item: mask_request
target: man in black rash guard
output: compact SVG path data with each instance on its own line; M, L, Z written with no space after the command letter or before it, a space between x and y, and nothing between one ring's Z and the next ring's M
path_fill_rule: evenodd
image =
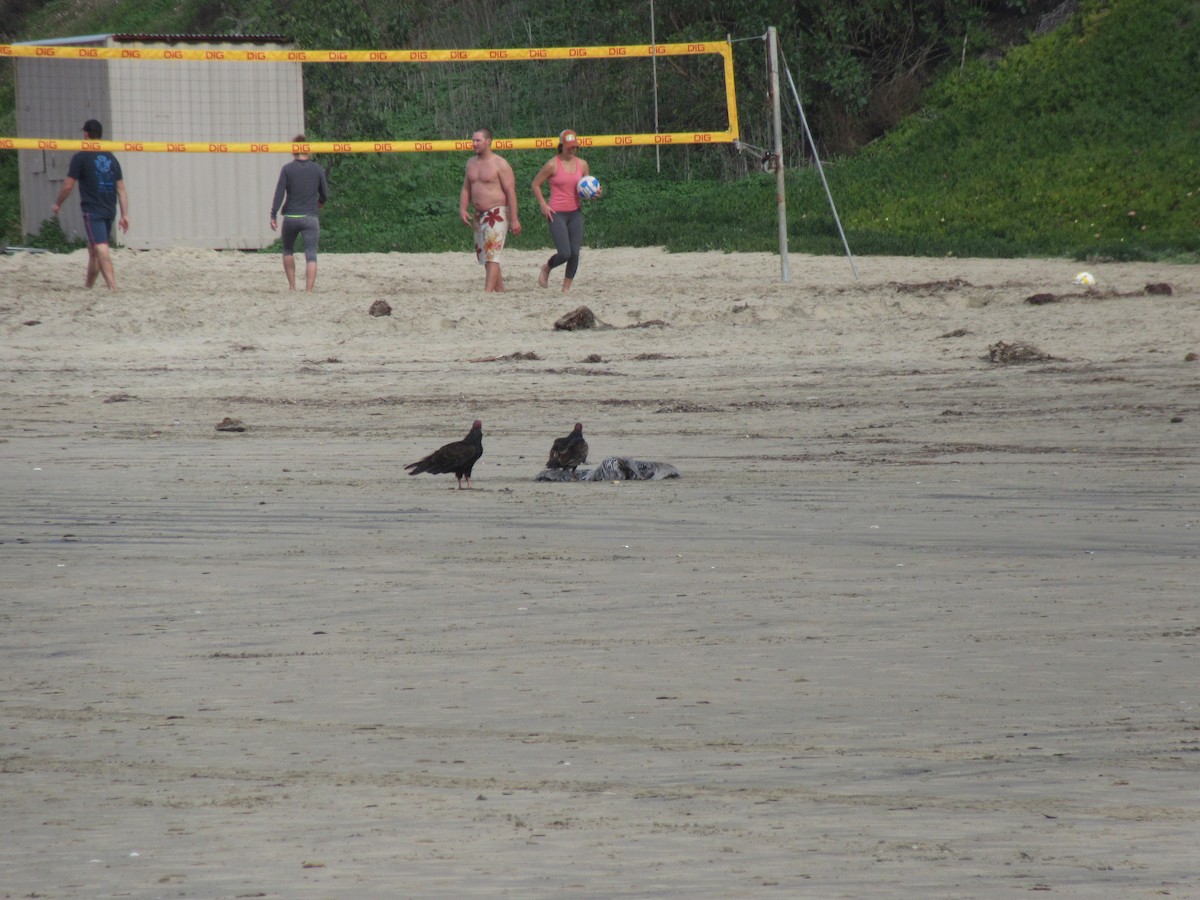
M282 208L283 224L281 233L283 266L291 291L296 288L294 249L297 236L302 236L306 265L306 292L313 292L317 273L317 253L320 229L318 211L328 199L328 188L324 170L310 159L308 153L294 153L294 160L282 167L273 200L270 223L272 230L278 230L277 214ZM301 144L307 140L302 133L294 138L294 143Z

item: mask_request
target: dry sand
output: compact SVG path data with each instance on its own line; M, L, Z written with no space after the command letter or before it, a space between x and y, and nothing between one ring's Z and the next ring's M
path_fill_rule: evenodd
M1200 897L1199 434L1200 267L1097 263L1095 293L1070 284L1079 264L1061 260L860 259L857 283L845 259L793 257L787 285L773 256L588 250L571 295L534 286L541 252L509 252L506 296L482 295L482 273L467 255L323 255L317 294L288 294L275 256L204 252L116 253L120 294L81 289L84 256L1 256L0 529L0 897L1006 897L1038 892L1072 898ZM535 484L551 441L582 420L594 462L613 453L675 464L683 479L656 483ZM401 466L462 435L480 417L486 450L469 492L448 476L407 478ZM1004 367L986 359L996 341L1033 343L1053 359ZM553 321L583 303L612 329L556 333ZM243 420L245 433L217 432L224 416ZM366 315L378 298L395 308L390 318ZM1039 292L1066 296L1045 306L1024 302ZM478 361L532 351L538 359ZM1164 281L1172 296L1141 293Z

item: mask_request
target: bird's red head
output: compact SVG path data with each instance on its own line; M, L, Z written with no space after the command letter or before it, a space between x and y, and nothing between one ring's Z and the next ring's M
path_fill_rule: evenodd
M577 422L574 426L574 431L581 432L583 427L581 423Z
M482 425L481 420L476 419L473 423L472 428L475 429L481 429Z

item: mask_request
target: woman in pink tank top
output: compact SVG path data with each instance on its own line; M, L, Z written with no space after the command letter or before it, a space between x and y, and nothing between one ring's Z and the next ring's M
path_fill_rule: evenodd
M541 268L538 280L539 287L547 288L550 271L565 262L566 268L562 291L569 291L578 268L579 256L583 238L583 217L577 190L578 180L590 174L588 163L577 155L578 138L574 131L568 129L560 133L557 155L547 162L539 171L532 183L533 190L540 207L550 226L551 235L555 242L556 252ZM548 180L550 184L550 198L548 203L541 188Z

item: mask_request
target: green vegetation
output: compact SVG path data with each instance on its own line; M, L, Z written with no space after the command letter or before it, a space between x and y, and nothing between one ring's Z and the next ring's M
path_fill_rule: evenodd
M1200 259L1200 0L1081 0L1081 11L1063 26L999 53L995 35L1023 36L1053 0L954 0L910 5L884 0L684 0L659 4L659 42L755 36L773 23L800 89L851 248L856 253ZM99 0L90 4L6 0L17 27L2 40L101 32L286 33L306 47L547 46L647 42L647 9L617 0L598 0L584 20L574 21L552 0L473 0L448 7L423 0L329 0L321 5L252 0L235 5L214 0ZM568 124L594 133L652 130L649 65L646 61L416 66L309 66L304 73L309 136L319 139L457 137L487 123L500 135L552 134ZM667 147L657 161L653 148L588 150L587 157L605 184L605 197L589 209L588 239L594 246L662 245L672 250L775 250L775 177L760 172L756 156L727 147ZM461 250L468 242L456 211L465 156L406 155L326 157L334 199L325 210L322 249L349 251ZM708 56L659 63L660 129L666 131L719 127L725 116L720 74ZM817 170L808 164L788 171L789 240L793 252L841 253L841 244ZM769 145L762 41L735 44L742 137L750 145ZM39 238L17 235L16 153L0 153L0 235L10 243L56 241L51 228ZM549 246L527 188L545 153L512 152L527 228L517 247ZM785 155L794 167L805 149L794 99L785 92ZM11 63L0 63L0 134L15 134Z
M998 65L979 60L945 76L926 95L923 109L865 152L832 168L829 180L855 244L865 252L1094 256L1130 259L1157 257L1195 259L1200 247L1200 36L1200 4L1191 0L1093 2L1073 22L1030 44L1013 49Z

